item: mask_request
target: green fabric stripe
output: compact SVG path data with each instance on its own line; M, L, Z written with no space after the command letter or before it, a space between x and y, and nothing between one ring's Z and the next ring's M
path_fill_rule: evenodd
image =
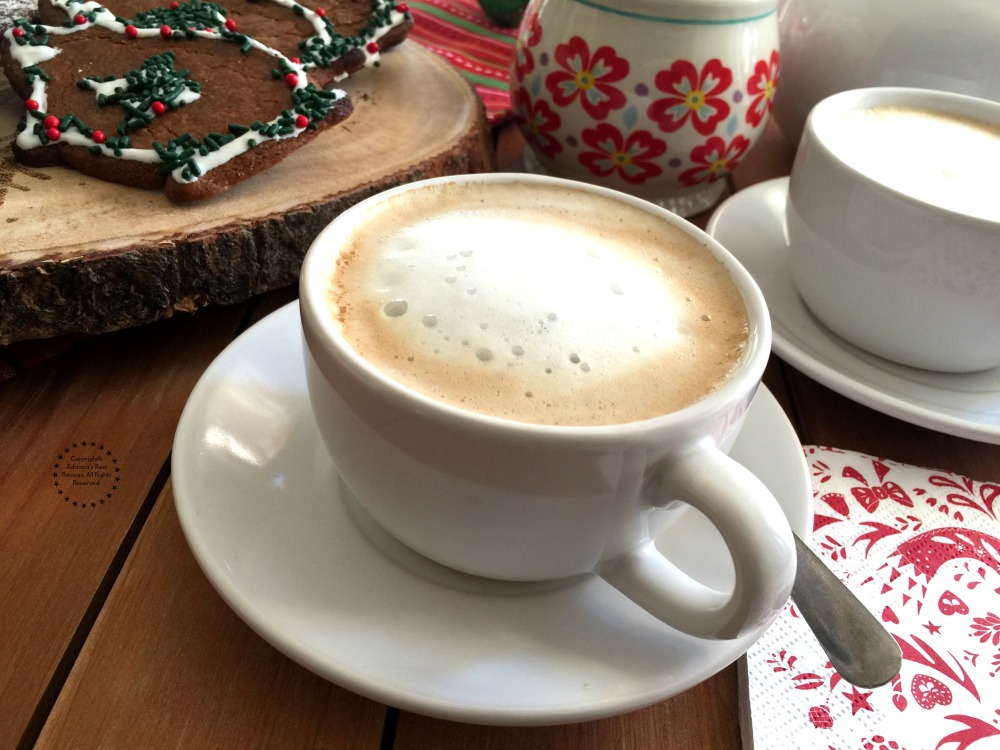
M417 8L423 12L437 17L449 23L478 35L484 36L513 45L514 41L510 36L495 32L491 30L442 10L430 4L417 1L419 2L407 2L411 8Z
M456 67L459 71L475 84L483 86L487 88L503 91L508 90L508 82L505 80L500 80L472 72L457 66Z

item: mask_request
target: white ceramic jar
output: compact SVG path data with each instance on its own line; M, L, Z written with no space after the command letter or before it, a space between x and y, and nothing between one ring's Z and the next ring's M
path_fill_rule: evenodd
M778 32L775 0L531 0L521 24L510 78L513 105L530 147L524 156L528 170L598 184L640 196L682 215L691 215L714 205L726 187L724 177L740 163L761 134L768 119L778 82Z

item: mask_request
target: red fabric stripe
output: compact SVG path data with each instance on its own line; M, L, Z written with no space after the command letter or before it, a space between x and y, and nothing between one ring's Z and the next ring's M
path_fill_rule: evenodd
M505 82L507 78L507 73L512 57L509 50L490 48L485 46L477 47L458 37L457 39L452 27L440 21L434 24L424 24L421 20L421 34L412 36L421 44L436 51L447 50L490 67L496 71L491 76Z
M457 27L445 20L414 9L415 25L409 36L421 42L434 39L453 49L459 49L473 56L489 57L504 65L509 64L513 54L513 42L505 42L486 37L472 36L465 30Z

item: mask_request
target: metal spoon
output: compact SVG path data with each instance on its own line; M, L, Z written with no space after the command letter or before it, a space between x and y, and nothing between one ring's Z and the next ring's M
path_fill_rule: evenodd
M793 600L836 670L847 682L860 687L873 688L887 683L899 673L902 658L899 646L878 620L808 547L796 534L797 570L792 590Z

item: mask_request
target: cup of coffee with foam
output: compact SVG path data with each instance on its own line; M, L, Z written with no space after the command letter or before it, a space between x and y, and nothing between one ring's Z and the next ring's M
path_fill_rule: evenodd
M374 196L343 213L316 238L303 264L300 284L308 389L321 435L346 486L375 521L410 548L444 565L474 575L513 581L538 581L597 574L668 625L700 637L730 639L769 623L788 598L796 567L792 535L779 505L757 478L726 455L738 432L769 357L770 323L761 293L745 270L713 239L674 214L639 199L600 187L543 176L494 174L449 177L413 183ZM729 547L736 575L733 592L712 591L681 572L655 545L657 534L689 502L714 523Z
M909 366L948 372L967 372L1000 366L1000 198L994 183L1000 173L1000 103L946 92L903 88L868 88L839 93L822 101L811 110L791 173L786 210L787 239L792 276L805 303L815 316L843 339L881 357Z

